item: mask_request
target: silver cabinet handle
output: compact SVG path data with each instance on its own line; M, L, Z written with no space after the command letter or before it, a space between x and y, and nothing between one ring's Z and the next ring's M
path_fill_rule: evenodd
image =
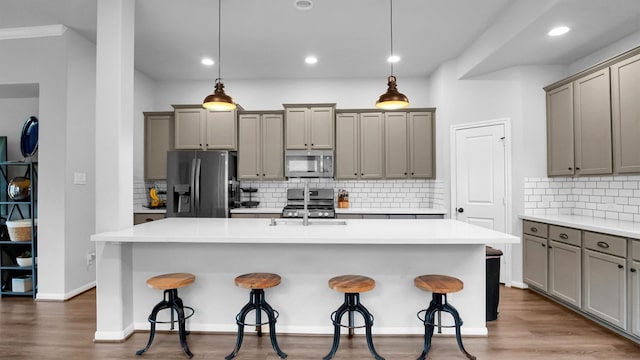
M568 235L564 233L562 233L558 236L562 239L568 239Z
M606 249L610 247L608 243L602 241L598 241L600 242L597 242L597 246L601 247L602 248Z

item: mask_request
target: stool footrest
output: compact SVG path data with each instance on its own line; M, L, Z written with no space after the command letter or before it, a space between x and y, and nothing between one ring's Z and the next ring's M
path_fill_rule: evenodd
M164 324L176 323L180 320L176 319L172 321L160 321L152 319L151 316L148 319L149 323ZM184 320L188 319L193 316L195 312L193 308L192 307L184 306L182 307L186 310L188 310L191 312L187 315L185 315Z
M258 324L256 323L251 323L241 322L240 318L242 314L238 314L236 317L236 321L237 325L244 326L260 326L269 324L269 321L263 322ZM276 321L279 317L279 312L276 310L272 309L274 316L273 320L275 324Z
M345 325L337 321L336 317L337 311L337 310L330 315L330 319L332 320L333 325L338 326L345 328L352 329L366 328L367 326L366 324L357 326L353 326ZM372 326L374 322L374 318L373 314L369 314L370 321Z
M457 326L455 325L442 325L435 323L427 323L426 320L425 315L428 309L422 309L416 314L418 319L422 321L425 325L429 325L442 327L445 328L454 328ZM462 326L463 322L461 318L458 326Z

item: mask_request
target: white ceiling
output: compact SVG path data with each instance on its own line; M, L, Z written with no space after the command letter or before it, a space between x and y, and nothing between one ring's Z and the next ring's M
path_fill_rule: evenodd
M393 6L393 23L394 51L403 59L393 67L396 76L426 77L445 61L458 58L462 61L461 75L477 75L517 65L544 64L568 64L634 32L640 31L640 0L395 0ZM222 0L222 76L226 79L322 78L386 77L390 69L386 59L390 51L389 0L313 0L314 8L304 11L296 10L293 0ZM136 0L135 64L137 69L156 80L211 80L217 78L218 20L218 0ZM27 26L63 24L95 42L97 0L0 0L0 29ZM548 29L559 24L565 24L573 30L563 37L553 38L546 36ZM206 68L199 63L204 55L216 59L216 66ZM304 64L304 57L311 54L318 56L319 62L312 66Z

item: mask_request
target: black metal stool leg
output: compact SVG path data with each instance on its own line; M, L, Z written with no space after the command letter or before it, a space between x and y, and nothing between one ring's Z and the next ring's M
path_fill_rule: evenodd
M169 303L165 300L164 300L155 305L148 319L150 323L150 334L148 342L145 348L140 350L136 351L136 355L140 356L149 349L153 341L155 336L156 322L157 315L159 311L169 308Z
M332 347L330 351L322 360L329 360L333 358L339 346L340 338L340 326L341 320L344 314L348 312L348 307L346 299L345 302L336 310L334 319L334 334Z
M425 360L431 346L431 342L434 331L434 320L435 314L437 310L437 304L432 300L429 307L426 311L424 321L425 330L423 350L421 354L417 360Z
M194 357L188 347L186 336L186 324L184 312L184 309L177 304L173 304L173 309L177 312L178 321L179 337L180 343L184 352L189 358Z
M237 355L239 351L243 341L244 329L244 324L247 314L251 311L255 309L255 305L252 300L253 298L253 293L250 296L251 301L243 307L240 312L236 317L236 321L238 325L238 329L236 343L234 350L228 355L224 358L227 360L233 359Z
M366 308L362 305L359 302L356 306L355 311L359 312L363 317L365 322L366 338L367 344L371 354L373 355L376 360L386 360L378 354L374 347L372 339L372 327L373 325L372 316Z
M273 309L264 299L264 297L262 297L261 305L267 315L269 322L269 333L272 346L274 350L280 358L285 359L288 355L282 351L279 347L277 342L275 324L276 326L276 320L275 313Z
M443 306L443 311L450 313L453 317L455 322L456 338L459 348L463 352L467 358L471 360L475 360L476 357L468 353L464 347L462 342L461 335L461 329L462 321L456 309L452 306L448 304L445 299L445 303Z

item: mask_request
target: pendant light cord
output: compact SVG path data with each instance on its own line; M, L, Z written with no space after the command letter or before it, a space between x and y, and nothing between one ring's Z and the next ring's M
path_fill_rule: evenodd
M390 56L394 56L393 49L393 0L390 0L390 49L391 51ZM391 76L393 76L393 61L390 62L391 66Z
M218 0L218 52L218 81L221 81L221 0Z

